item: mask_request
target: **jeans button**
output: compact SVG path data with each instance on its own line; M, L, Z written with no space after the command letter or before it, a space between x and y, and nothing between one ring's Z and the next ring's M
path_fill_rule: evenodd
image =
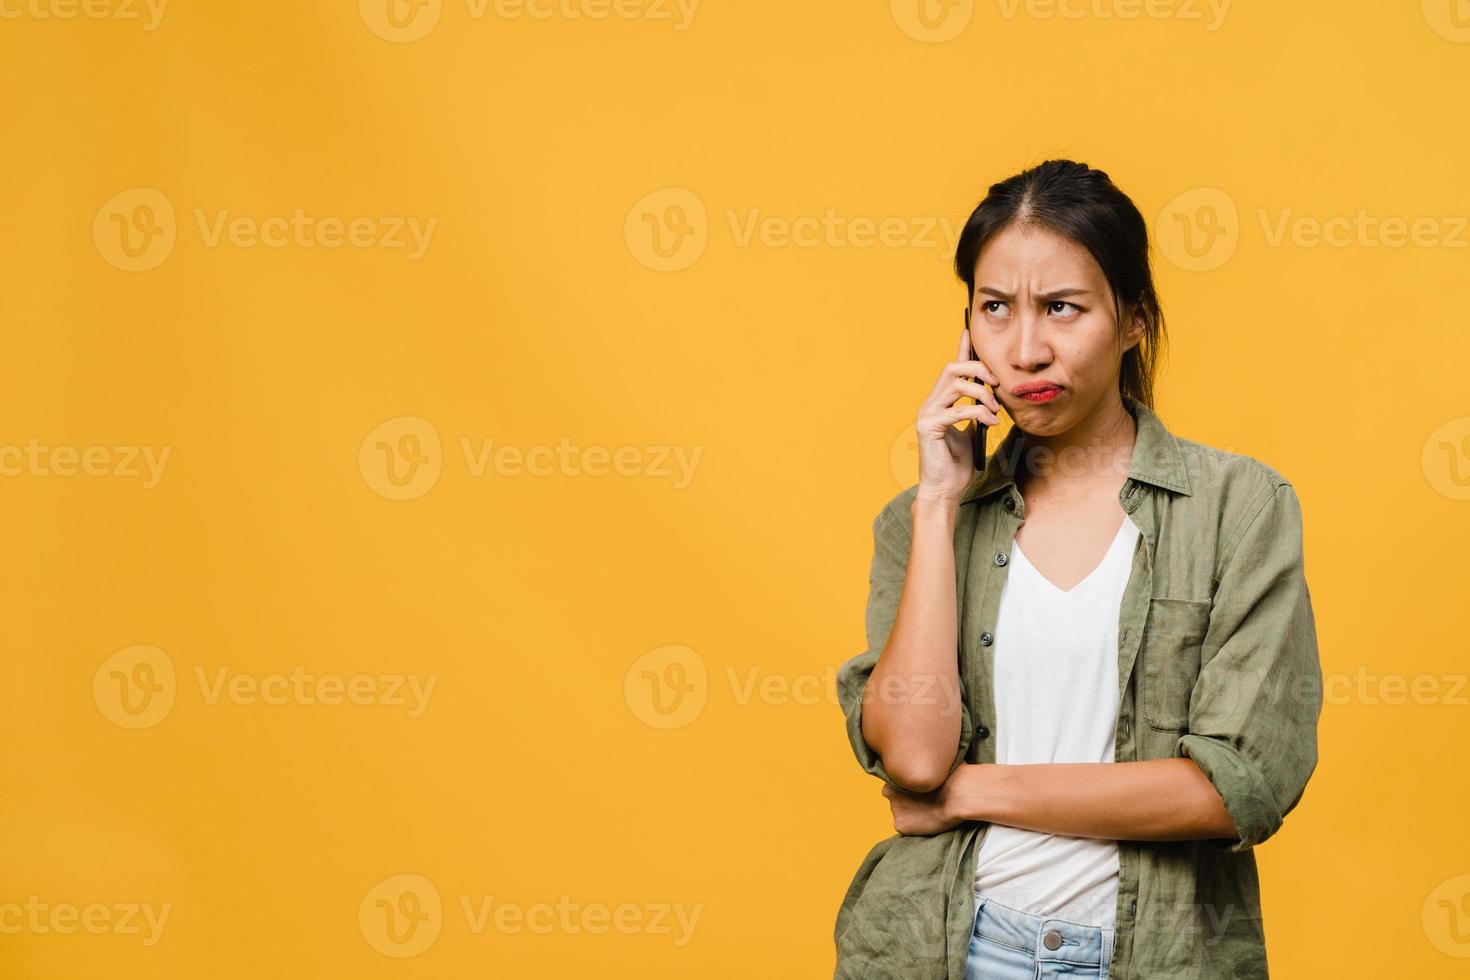
M1054 930L1048 930L1043 937L1043 943L1048 950L1055 950L1061 947L1063 941L1060 933Z

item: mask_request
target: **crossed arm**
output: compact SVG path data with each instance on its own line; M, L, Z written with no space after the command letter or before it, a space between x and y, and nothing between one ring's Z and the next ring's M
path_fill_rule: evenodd
M1315 768L1322 685L1314 618L1303 569L1300 505L1289 482L1265 486L1234 523L1241 527L1222 562L1204 645L1212 649L1192 692L1188 725L1172 758L1108 763L1058 763L1033 765L961 764L964 700L959 696L954 607L948 585L953 579L953 517L915 499L907 526L887 507L874 523L875 545L867 619L869 650L848 662L839 673L839 690L852 748L866 771L883 779L899 834L936 834L966 821L982 821L1068 836L1126 840L1215 839L1236 853L1254 847L1274 834L1299 800ZM904 697L917 681L935 682L921 688L939 691L939 697ZM930 587L910 597L910 583L917 578Z
M882 794L890 800L897 833L916 836L938 834L970 819L1042 832L1077 837L1154 841L1237 837L1237 831L1217 790L1191 758L1174 758L1116 763L1062 763L1023 765L961 764L937 790L915 794L885 783Z

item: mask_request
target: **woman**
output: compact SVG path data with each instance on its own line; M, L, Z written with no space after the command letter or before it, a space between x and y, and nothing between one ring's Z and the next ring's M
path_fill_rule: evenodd
M1295 807L1316 764L1321 682L1313 615L1303 567L1300 509L1291 483L1263 463L1172 436L1153 410L1153 380L1165 327L1149 266L1146 222L1106 174L1073 161L1049 161L992 186L963 229L954 263L970 297L969 329L918 413L920 482L889 501L875 520L865 652L842 665L838 686L850 740L863 769L882 779L898 833L872 848L848 889L837 919L837 977L1010 980L1064 974L1077 978L1265 978L1267 971L1254 851ZM1015 425L977 473L964 422L993 427L1004 410Z

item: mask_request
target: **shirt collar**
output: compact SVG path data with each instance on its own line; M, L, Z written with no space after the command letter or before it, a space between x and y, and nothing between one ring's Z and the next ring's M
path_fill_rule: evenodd
M1132 483L1146 483L1186 495L1192 495L1182 451L1157 414L1145 404L1126 394L1121 396L1125 407L1136 421L1135 443L1127 477ZM975 474L961 499L962 504L986 497L1015 484L1015 467L1019 460L1018 446L1023 432L1013 425L1003 440L987 458L985 468Z

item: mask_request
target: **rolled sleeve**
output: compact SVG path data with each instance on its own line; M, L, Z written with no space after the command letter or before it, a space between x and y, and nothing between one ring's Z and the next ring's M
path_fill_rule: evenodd
M867 650L842 664L837 673L838 698L845 717L847 734L857 760L866 772L897 788L906 789L890 777L878 753L869 745L862 732L862 711L864 703L882 692L869 690L870 677L886 645L895 622L911 544L911 529L895 510L904 497L900 496L886 505L872 523L874 547L869 577L869 591L865 613ZM957 755L950 767L951 773L964 761L973 737L973 725L969 709L961 696L961 735Z
M1314 620L1303 564L1301 512L1295 492L1288 482L1264 490L1224 562L1216 590L1202 653L1202 666L1191 695L1188 730L1177 742L1178 754L1193 759L1218 791L1237 830L1238 839L1211 838L1210 845L1235 852L1245 851L1273 836L1300 799L1317 763L1317 728L1322 702L1322 682Z

